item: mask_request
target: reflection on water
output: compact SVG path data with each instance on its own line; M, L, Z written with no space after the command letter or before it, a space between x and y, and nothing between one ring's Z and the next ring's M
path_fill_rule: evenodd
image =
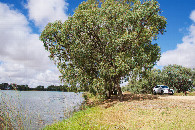
M36 129L44 127L44 126L66 118L70 116L70 115L73 111L77 111L80 107L82 103L84 100L82 96L82 93L64 92L43 91L17 91L7 90L9 91L4 90L0 90L0 94L1 96L0 101L0 105L7 105L7 109L15 109L22 114L23 125L28 129Z

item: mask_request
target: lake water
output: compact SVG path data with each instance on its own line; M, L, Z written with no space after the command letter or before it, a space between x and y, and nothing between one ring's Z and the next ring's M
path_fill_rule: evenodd
M64 92L48 91L22 91L6 90L0 90L0 102L1 112L8 113L11 117L12 122L18 122L14 124L17 127L19 119L17 118L21 118L22 122L22 124L25 128L26 129L37 129L42 128L46 125L68 118L74 111L78 111L82 104L84 100L82 96L82 93Z

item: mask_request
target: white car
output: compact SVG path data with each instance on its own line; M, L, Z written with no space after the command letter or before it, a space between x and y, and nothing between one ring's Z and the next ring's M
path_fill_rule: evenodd
M162 85L158 85L153 88L153 93L154 95L159 94L163 94L161 95L165 94L169 94L173 95L174 94L174 90L169 88L168 86Z

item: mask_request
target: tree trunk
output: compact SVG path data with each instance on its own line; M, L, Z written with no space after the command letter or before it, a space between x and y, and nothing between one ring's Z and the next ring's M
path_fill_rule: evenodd
M112 94L112 90L109 90L109 99L110 99Z
M119 101L123 101L123 95L121 89L121 88L118 82L117 81L117 85L116 83L117 87L118 95Z
M108 92L107 90L106 97L108 99L110 99L112 94L112 91L110 89Z

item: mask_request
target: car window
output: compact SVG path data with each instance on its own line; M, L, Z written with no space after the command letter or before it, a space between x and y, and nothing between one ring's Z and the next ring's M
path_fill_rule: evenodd
M159 86L154 87L157 88L159 88Z
M168 88L168 86L160 86L163 88Z

